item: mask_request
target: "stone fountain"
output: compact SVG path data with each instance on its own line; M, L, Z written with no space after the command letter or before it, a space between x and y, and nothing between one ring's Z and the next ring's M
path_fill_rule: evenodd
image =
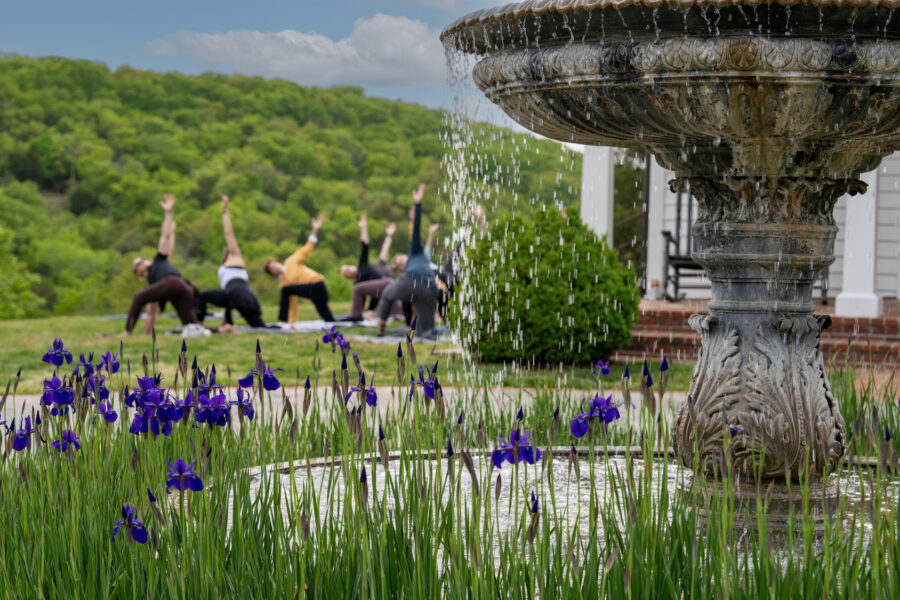
M681 410L675 425L675 451L684 464L711 471L721 468L723 437L735 432L728 457L736 469L779 480L796 473L807 460L819 472L836 467L846 447L846 428L830 389L817 343L831 319L813 314L812 284L834 259L835 223L832 210L839 197L865 190L859 174L876 168L900 143L900 18L891 19L899 0L780 0L768 3L751 0L533 0L469 14L444 31L441 39L451 48L481 57L473 72L477 86L518 123L542 135L562 141L648 150L677 177L669 183L673 190L688 190L699 200L699 215L693 227L693 257L704 267L713 287L709 315L694 315L689 321L702 337L702 349L690 390L691 401Z

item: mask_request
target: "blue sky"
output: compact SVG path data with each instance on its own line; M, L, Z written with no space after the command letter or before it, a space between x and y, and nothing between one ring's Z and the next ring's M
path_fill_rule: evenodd
M445 83L443 50L437 38L440 31L460 16L477 9L507 3L503 0L258 0L252 2L233 0L158 0L140 3L128 0L7 0L0 26L0 52L36 56L51 55L100 61L114 68L124 64L159 71L177 71L189 74L211 71L286 78L303 85L360 85L371 95L416 102L436 107L449 107L452 96Z

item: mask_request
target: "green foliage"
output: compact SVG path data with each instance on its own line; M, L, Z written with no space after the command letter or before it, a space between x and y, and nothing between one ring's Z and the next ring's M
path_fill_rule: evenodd
M0 226L0 319L10 319L23 317L34 312L40 303L40 299L31 291L31 286L39 279L34 275L29 273L25 267L12 253L12 241L13 237L10 231Z
M449 191L442 190L445 114L421 106L367 97L357 88L306 89L285 81L240 76L160 74L123 67L112 72L102 64L54 58L37 59L9 56L0 60L0 224L13 232L13 254L41 279L32 289L42 300L42 312L52 314L121 312L142 284L129 273L131 258L154 252L162 216L157 203L166 191L178 195L176 264L200 288L217 286L215 273L224 243L217 207L221 193L231 195L235 231L253 275L251 282L266 304L277 300L277 282L261 276L260 266L266 257L290 254L308 235L311 217L323 212L326 219L311 265L327 276L333 299L349 298L350 287L336 276L339 263L356 263L358 247L357 215L367 213L375 249L388 222L399 222L393 252L403 252L409 239L405 223L411 191L421 180L429 184L425 221L451 223ZM581 161L556 143L476 123L466 166L490 217L538 202L577 203Z
M550 363L588 361L606 357L629 342L632 325L637 317L639 300L633 271L621 265L614 251L575 217L566 218L552 207L542 207L531 217L515 215L497 221L468 254L469 264L461 293L471 298L464 310L457 310L453 316L464 339L484 360Z

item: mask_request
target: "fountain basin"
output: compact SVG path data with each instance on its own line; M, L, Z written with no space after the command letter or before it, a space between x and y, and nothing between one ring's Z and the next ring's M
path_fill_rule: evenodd
M755 531L763 518L779 552L792 551L785 534L793 522L794 532L811 523L820 545L827 523L840 529L856 519L863 523L878 516L870 512L874 495L878 494L879 505L892 512L897 503L900 482L892 478L875 485L862 470L842 471L831 476L826 483L811 483L805 509L802 488L771 484L761 487L744 480L734 481L731 494L726 501L720 483L709 480L699 482L699 489L692 490L695 479L691 471L661 453L651 459L650 482L645 479L648 463L641 459L632 459L633 477L629 479L625 448L598 449L592 476L587 449L580 449L579 468L575 470L566 456L567 448L551 449L552 459L514 469L508 465L500 471L494 468L487 455L474 455L477 491L470 473L457 456L451 485L446 458L433 458L431 452L404 458L397 452L386 461L365 459L368 474L367 511L381 506L389 516L420 510L416 504L433 505L438 513L451 506L460 518L481 519L484 528L480 534L484 552L490 542L497 558L501 544L521 538L529 523L530 492L535 490L543 520L549 518L551 530L577 534L582 541L588 539L593 526L602 541L607 527L615 526L624 534L627 524L623 516L645 501L655 510L667 510L667 522L693 513L699 516L698 525L722 518L723 502L735 503L726 516L740 530ZM308 512L310 521L324 527L342 527L343 518L360 509L359 458L353 459L345 472L340 458L271 465L251 470L253 496L264 478L275 476L285 499L281 506L284 516ZM589 511L592 495L601 514L593 521ZM764 514L757 511L757 498L769 504ZM502 481L498 495L496 485L498 474ZM319 515L313 514L312 503L319 507ZM415 490L412 498L406 488Z
M443 31L444 44L481 57L472 74L478 87L518 123L547 137L577 143L650 149L662 165L686 178L690 175L848 180L876 167L882 158L896 149L900 128L900 28L890 17L894 3L736 2L636 2L555 0L523 3L471 14Z

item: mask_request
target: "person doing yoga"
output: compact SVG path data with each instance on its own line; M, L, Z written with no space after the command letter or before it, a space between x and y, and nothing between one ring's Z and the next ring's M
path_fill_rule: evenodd
M341 275L356 282L353 289L353 299L351 313L339 319L343 321L362 321L366 297L370 298L369 310L374 310L383 290L394 281L395 276L403 272L406 261L406 256L401 254L396 255L388 266L388 259L393 236L396 231L396 224L392 222L386 227L386 235L379 254L377 263L373 265L369 262L369 246L370 240L367 225L367 215L361 215L359 219L361 250L358 265L342 265L340 269Z
M297 297L307 298L312 301L320 317L328 323L335 320L328 306L328 292L322 275L306 266L305 263L311 255L318 240L317 235L325 219L321 215L312 220L312 231L306 243L282 263L270 258L264 266L265 272L280 279L281 295L279 313L279 320L283 327L293 327L298 315Z
M245 261L236 240L228 211L229 197L224 194L221 198L222 223L226 245L222 263L217 272L220 288L216 289L204 290L197 297L195 305L198 320L202 323L207 313L207 305L211 304L225 309L223 324L219 331L226 332L233 331L232 311L236 309L251 327L262 328L266 326L262 318L262 310L257 296L249 284Z
M164 211L164 218L156 255L152 261L139 257L135 258L132 263L132 270L136 276L147 279L148 285L134 296L126 319L125 334L131 334L144 306L153 303L158 303L160 313L167 302L171 302L183 325L200 327L194 308L194 300L198 289L185 280L169 260L173 253L175 241L173 211L177 199L171 194L166 194L160 205ZM146 331L151 328L155 319L155 311L148 311Z
M438 300L441 289L438 284L438 280L421 240L421 205L425 190L424 182L413 193L414 206L412 231L405 269L403 275L399 277L384 290L379 308L379 335L383 335L393 302L398 300L411 302L415 308L418 336L427 337L433 335Z

